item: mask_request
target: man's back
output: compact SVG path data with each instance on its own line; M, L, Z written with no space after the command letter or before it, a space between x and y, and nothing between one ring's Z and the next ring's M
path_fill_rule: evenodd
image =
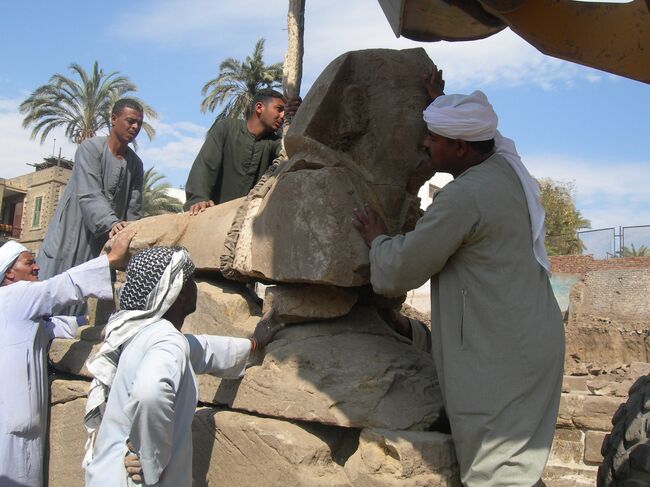
M127 485L124 458L127 451L126 440L130 439L139 451L145 480L148 484L158 482L160 486L191 486L192 458L191 424L198 396L196 382L189 360L189 345L185 337L166 320L162 320L141 330L126 346L120 357L119 364L96 441L93 459L86 469L86 486Z

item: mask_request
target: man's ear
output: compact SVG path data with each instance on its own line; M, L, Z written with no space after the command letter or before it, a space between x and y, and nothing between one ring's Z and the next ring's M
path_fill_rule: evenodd
M13 271L13 266L6 270L3 281L3 283L6 279L7 283L9 283L14 282L15 278L15 274Z
M112 113L111 116L111 125L112 127L115 123L118 117L117 116L117 115Z
M459 139L455 139L454 142L456 150L457 155L459 158L463 158L468 154L469 150L469 146L467 142L463 140Z
M255 105L255 109L254 110L256 114L260 115L265 107L265 105L262 101L258 101Z

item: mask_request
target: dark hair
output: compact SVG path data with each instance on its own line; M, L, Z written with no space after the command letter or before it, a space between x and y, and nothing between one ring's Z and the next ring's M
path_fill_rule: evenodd
M495 139L488 139L490 140L478 141L467 141L468 145L469 145L476 151L480 154L484 154L488 153L494 149L495 143Z
M247 118L251 116L254 113L256 104L260 102L266 105L271 99L276 98L281 100L286 101L284 95L277 91L269 88L258 91L253 98L248 108L247 113Z
M130 108L137 111L141 114L144 114L143 107L139 102L134 99L130 98L122 98L117 101L114 105L112 109L112 115L119 116L124 108Z

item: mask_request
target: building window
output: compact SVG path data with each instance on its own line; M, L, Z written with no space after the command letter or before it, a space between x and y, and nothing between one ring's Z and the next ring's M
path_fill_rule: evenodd
M32 224L32 228L40 228L41 213L42 201L42 196L35 197L34 204Z

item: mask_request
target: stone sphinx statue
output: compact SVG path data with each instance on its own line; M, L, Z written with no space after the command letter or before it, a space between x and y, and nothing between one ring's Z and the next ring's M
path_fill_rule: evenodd
M211 208L198 216L168 215L158 217L153 229L145 220L135 225L141 227L134 241L134 246L182 244L189 249L198 268L202 270L219 270L233 280L257 279L278 283L309 283L348 287L362 286L368 283L368 249L351 224L352 209L361 207L366 202L379 210L393 234L412 229L419 214L418 188L425 179L414 182L419 177L417 168L424 155L421 145L427 130L420 114L429 100L420 76L432 71L432 63L423 49L396 50L372 49L343 54L332 62L317 79L308 93L285 138L287 159L276 164L246 197ZM170 221L169 232L163 231L165 218Z

